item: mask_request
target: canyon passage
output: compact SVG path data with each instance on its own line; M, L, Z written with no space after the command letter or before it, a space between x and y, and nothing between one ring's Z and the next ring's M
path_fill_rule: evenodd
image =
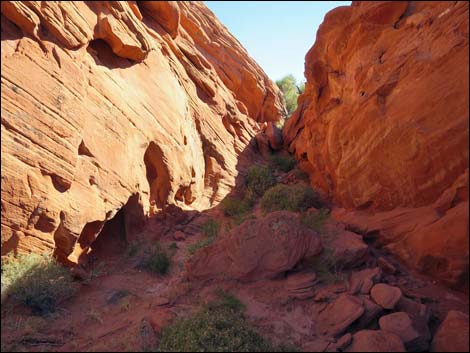
M151 1L1 1L1 157L2 351L271 351L468 351L469 235L468 175L469 111L469 2L389 1L355 1L327 12L308 53L290 53L305 58L305 90L297 96L297 109L288 113L285 95L203 2Z

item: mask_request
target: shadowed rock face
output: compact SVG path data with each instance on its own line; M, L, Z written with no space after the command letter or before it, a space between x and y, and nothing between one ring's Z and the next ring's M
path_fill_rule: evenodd
M12 249L40 251L53 248L61 258L75 261L86 251L104 225L129 199L133 199L127 215L157 212L168 204L174 204L184 209L205 209L219 202L235 182L237 159L259 128L259 123L279 120L285 114L278 90L240 44L201 2L77 2L2 2L1 82L2 182L2 255Z
M380 240L409 265L454 285L468 284L468 102L469 98L468 63L468 2L353 2L352 6L337 8L327 14L318 32L315 44L306 55L305 72L307 81L305 93L299 97L298 108L284 128L284 144L301 162L303 168L309 173L313 186L332 198L337 205L357 212L342 211L340 219L365 233L380 234Z

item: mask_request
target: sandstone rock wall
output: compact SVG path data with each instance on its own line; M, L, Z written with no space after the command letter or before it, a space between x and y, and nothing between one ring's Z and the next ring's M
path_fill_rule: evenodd
M53 249L61 258L76 261L87 249L105 223L126 203L130 214L157 212L170 203L185 209L205 209L220 201L234 183L237 172L237 161L259 128L259 123L278 120L285 113L278 90L240 44L201 2L116 1L82 2L4 1L1 6L1 132L2 164L1 207L2 255L11 250L38 251Z
M333 202L349 210L359 210L352 215L344 211L341 216L365 232L382 234L381 240L410 265L454 284L462 280L468 282L468 179L469 67L468 44L469 2L412 2L353 2L352 6L340 7L328 13L319 29L315 44L306 55L305 72L307 81L305 93L299 97L298 108L284 128L284 144L301 161L303 168L309 172L313 186L332 198Z

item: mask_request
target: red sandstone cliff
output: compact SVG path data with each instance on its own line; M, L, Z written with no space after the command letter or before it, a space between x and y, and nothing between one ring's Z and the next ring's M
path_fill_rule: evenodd
M353 2L352 6L337 8L327 14L317 34L316 42L306 56L305 73L307 81L305 93L298 100L299 106L284 129L285 146L294 153L311 176L312 185L331 197L334 203L350 211L340 210L335 215L368 234L380 233L380 240L413 267L454 284L468 281L468 179L469 63L468 46L469 2L412 2Z
M6 2L2 3L1 81L2 243L2 254L12 249L40 251L55 247L56 254L74 261L87 249L105 223L128 201L134 206L142 204L144 212L154 212L169 204L175 204L184 209L205 209L221 200L233 185L237 172L236 167L239 157L259 128L258 122L277 121L284 113L278 90L240 44L201 2L116 1L90 2ZM142 216L142 211L134 207L132 217Z

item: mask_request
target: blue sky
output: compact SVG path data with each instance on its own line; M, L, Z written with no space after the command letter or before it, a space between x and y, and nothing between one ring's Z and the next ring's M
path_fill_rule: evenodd
M270 2L262 1L205 1L205 3L228 29L242 44L247 50L251 57L255 59L272 80L277 80L288 74L293 74L298 81L304 80L304 59L307 52L314 43L317 30L327 12L335 7L349 5L351 1L274 1Z

